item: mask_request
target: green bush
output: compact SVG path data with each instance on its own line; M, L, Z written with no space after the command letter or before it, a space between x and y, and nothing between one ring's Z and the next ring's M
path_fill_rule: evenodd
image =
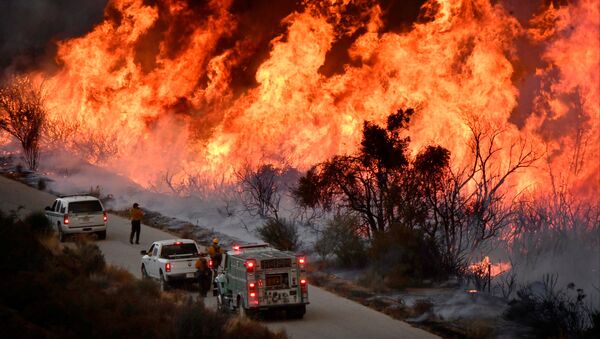
M386 280L386 285L393 288L403 288L412 285L418 285L424 280L440 280L446 278L448 274L442 262L440 253L434 240L427 238L421 231L409 228L399 224L393 224L388 232L376 234L370 252L374 270Z
M315 250L325 261L331 254L335 256L339 265L346 267L362 267L368 262L368 254L365 240L359 235L360 224L358 218L350 215L336 215L334 219L328 222L327 226L315 244Z
M270 244L279 250L290 251L296 251L300 246L300 242L297 228L295 224L284 219L269 218L264 225L257 228L257 233L262 240Z

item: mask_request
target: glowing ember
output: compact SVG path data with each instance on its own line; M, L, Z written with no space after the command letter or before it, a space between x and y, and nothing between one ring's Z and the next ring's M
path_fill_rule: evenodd
M375 1L341 2L304 1L304 7L283 19L282 33L271 40L267 57L252 60L253 40L236 37L242 19L231 10L232 1L213 0L199 10L183 1L164 0L153 6L142 0L111 0L104 21L83 37L59 42L56 59L61 68L53 74L38 73L49 89L48 105L53 118L81 124L72 137L73 152L77 140L91 135L111 141L115 151L108 158L85 154L89 160L125 174L144 185L154 182L166 172L176 173L175 180L182 180L188 175L229 179L233 170L245 163L269 162L304 169L335 154L355 151L364 119L380 121L399 108L416 107L417 114L410 128L413 151L434 141L450 149L457 165L468 155L468 121L506 131L499 140L499 167L511 161L510 145L523 138L534 145L537 152L546 152L550 168L591 196L598 192L599 122L600 110L599 39L600 15L596 0L582 0L568 6L543 8L529 21L518 20L496 0L430 0L421 8L422 19L405 32L385 31L382 8ZM539 166L520 173L515 189L548 187L547 167ZM332 75L322 72L334 44L351 36L346 60ZM244 68L249 59L258 64L252 84L240 85L235 70ZM346 10L351 5L364 10L356 20L349 20ZM543 52L533 56L520 51L519 43Z

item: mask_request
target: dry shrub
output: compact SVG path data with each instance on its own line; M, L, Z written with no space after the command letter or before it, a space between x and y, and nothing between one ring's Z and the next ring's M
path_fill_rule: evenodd
M389 289L385 282L385 277L376 272L370 269L366 274L362 275L358 280L358 284L362 286L366 287L376 292L384 292L389 291Z
M133 283L136 279L130 272L123 268L109 265L105 267L104 271L104 275L111 281L117 284L128 284Z
M57 237L51 236L47 237L40 238L40 244L50 251L54 256L58 255L62 252L62 248L63 248L59 241Z
M284 339L288 337L286 333L283 329L276 333L271 332L267 327L259 323L244 318L232 317L226 324L224 328L225 336L227 338L236 339L240 338L251 339Z
M98 246L94 244L77 242L75 248L65 247L63 251L64 262L71 266L72 270L84 273L88 276L94 273L97 273L103 271L106 265L103 255Z
M295 224L284 219L269 218L264 225L257 228L258 236L264 241L270 244L279 250L290 251L296 251L300 246L300 242L297 228Z
M430 300L424 299L421 299L417 300L412 308L412 310L415 316L419 316L429 312L431 311L434 305L433 304Z
M29 226L35 235L39 237L47 237L53 235L53 229L51 224L49 220L43 212L35 212L26 216L23 223Z
M372 264L373 268L390 288L402 288L422 284L423 280L442 280L448 275L435 241L425 236L422 231L395 224L388 231L381 234L376 234L371 250Z
M516 292L517 297L511 301L505 315L507 319L516 321L532 328L537 338L552 338L561 337L574 338L587 337L590 333L600 332L598 317L600 310L591 308L584 303L585 295L583 290L575 287L573 283L568 284L566 289L557 288L557 275L546 275L541 283L535 283L524 286Z
M493 335L495 325L493 320L489 319L470 319L464 322L464 335L469 338L489 338Z
M175 338L182 339L191 339L195 338L212 339L216 339L223 338L223 327L228 319L222 314L207 310L202 302L196 303L188 303L181 308L176 318L175 324Z

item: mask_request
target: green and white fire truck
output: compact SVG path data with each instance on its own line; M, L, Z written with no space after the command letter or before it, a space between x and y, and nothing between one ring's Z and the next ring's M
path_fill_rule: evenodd
M217 297L218 306L221 311L238 311L241 316L254 314L258 312L276 309L284 309L289 317L302 318L306 311L306 306L309 302L308 297L308 286L305 267L306 263L305 257L288 252L280 251L265 244L254 245L236 246L224 255L222 268L215 280L216 287L214 293Z

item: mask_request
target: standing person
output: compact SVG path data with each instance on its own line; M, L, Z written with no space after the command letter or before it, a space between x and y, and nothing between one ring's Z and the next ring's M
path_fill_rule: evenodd
M206 258L205 259L206 253L201 253L195 265L198 271L198 278L200 297L206 297L207 293L211 286L211 281L212 273L208 265Z
M208 253L210 256L212 260L213 264L213 270L215 274L216 275L222 260L222 255L223 251L219 245L219 241L218 238L214 238L213 241L212 245L207 248Z
M131 227L130 239L129 240L130 244L133 244L133 238L135 233L136 239L136 244L139 244L139 240L141 228L141 220L144 215L143 211L139 208L139 204L134 202L133 207L130 211Z

